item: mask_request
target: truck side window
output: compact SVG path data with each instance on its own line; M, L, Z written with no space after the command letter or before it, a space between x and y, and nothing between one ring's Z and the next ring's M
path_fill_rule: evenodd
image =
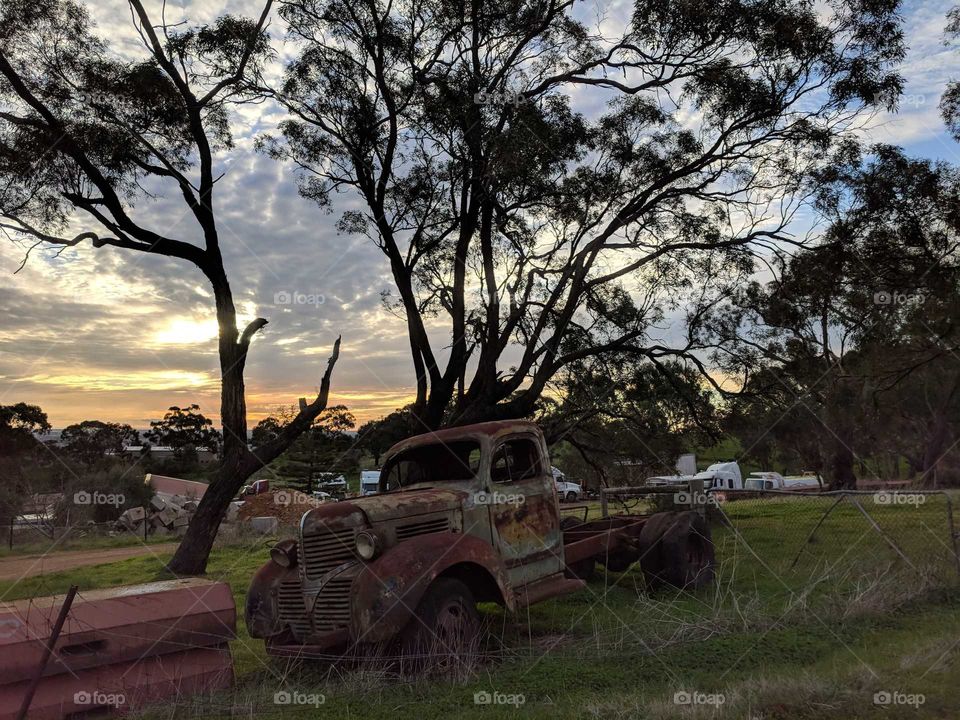
M538 446L533 440L517 438L502 444L495 453L491 467L491 481L499 483L514 481L534 477L540 474L540 458Z

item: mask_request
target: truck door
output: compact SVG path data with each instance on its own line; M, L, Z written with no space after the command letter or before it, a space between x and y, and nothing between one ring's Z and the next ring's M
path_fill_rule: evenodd
M489 507L493 536L504 560L512 586L517 588L563 570L562 537L559 526L559 510L553 476L546 462L540 439L534 435L521 435L501 440L494 448L490 470L490 487L486 489L486 501Z

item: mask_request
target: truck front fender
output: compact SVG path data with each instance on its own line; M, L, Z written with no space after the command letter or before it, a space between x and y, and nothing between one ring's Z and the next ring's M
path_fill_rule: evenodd
M354 639L358 642L382 642L394 637L412 617L425 591L436 578L442 575L453 575L465 582L479 599L498 601L511 611L515 610L514 598L503 562L490 543L469 535L447 532L442 532L411 538L388 550L380 557L367 565L353 583L351 618Z
M246 599L245 612L246 626L251 637L265 639L280 633L283 629L280 619L278 596L280 585L289 578L298 579L297 567L285 568L270 560L261 567L251 580Z

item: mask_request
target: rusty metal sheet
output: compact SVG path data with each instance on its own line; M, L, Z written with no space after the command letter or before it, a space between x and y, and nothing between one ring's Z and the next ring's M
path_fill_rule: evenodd
M454 533L437 533L417 537L396 546L375 561L367 565L354 581L352 590L351 629L355 641L374 642L391 638L406 625L427 587L435 578L457 565L474 566L477 573L487 572L498 588L504 605L511 611L516 607L503 562L490 544L470 535Z
M531 421L517 419L513 420L495 421L452 427L426 433L396 443L384 456L389 457L401 451L414 447L425 445L475 439L487 442L500 436L517 432L526 432L539 433L537 424Z
M185 647L217 646L235 637L236 607L228 584L197 578L189 578L82 592L74 602L45 673L54 675L106 664L113 664L140 657L180 651ZM35 672L64 596L45 596L8 603L0 603L0 685L30 678Z
M32 720L60 720L69 716L94 715L105 712L130 710L167 698L212 691L229 687L233 680L232 660L228 646L224 645L193 649L126 662L84 669L72 674L67 673L44 677L38 688L27 717ZM0 685L0 720L14 720L29 681Z
M301 520L301 531L306 534L333 528L362 527L367 523L373 523L459 509L469 494L466 490L454 487L417 489L361 497L338 503L331 503L309 510Z

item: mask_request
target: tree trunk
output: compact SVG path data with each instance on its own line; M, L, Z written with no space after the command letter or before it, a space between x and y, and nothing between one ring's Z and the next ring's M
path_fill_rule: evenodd
M209 485L168 568L174 573L180 575L203 574L220 525L232 501L245 482L256 469L244 462L248 453L244 379L245 349L235 343L236 331L232 333L221 331L220 343L221 377L221 415L223 431L223 443L221 464L216 477Z
M920 486L928 488L934 488L938 487L937 476L938 467L948 443L950 434L950 427L945 410L938 410L932 420L928 440L924 449L921 471Z
M340 338L336 341L316 398L310 405L301 397L300 404L301 408L297 416L278 433L278 437L258 448L255 455L248 450L246 431L246 418L243 375L246 353L250 338L266 321L258 320L252 322L237 341L231 342L238 334L221 326L220 352L222 372L221 409L224 433L223 457L217 476L207 489L180 545L168 566L169 571L179 575L192 575L203 574L220 525L231 502L246 480L281 454L301 435L309 430L313 422L326 407L333 368L339 356Z
M835 490L844 489L857 489L857 479L854 471L855 459L853 452L844 438L837 438L833 445L829 468L830 488Z

